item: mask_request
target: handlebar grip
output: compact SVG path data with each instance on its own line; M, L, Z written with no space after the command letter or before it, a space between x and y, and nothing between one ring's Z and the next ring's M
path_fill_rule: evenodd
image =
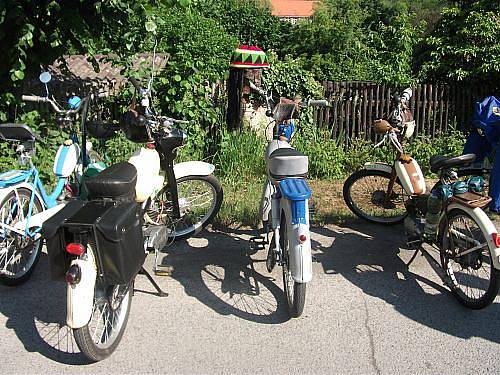
M328 101L326 100L309 100L307 103L308 106L312 106L325 107L329 105Z
M139 91L141 91L142 88L140 84L137 79L133 77L129 77L129 80L135 88Z
M25 101L34 102L38 102L45 101L45 98L39 96L31 95L22 95L22 100Z

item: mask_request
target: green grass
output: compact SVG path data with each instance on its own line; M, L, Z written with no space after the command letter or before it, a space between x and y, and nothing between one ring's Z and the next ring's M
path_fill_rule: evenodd
M264 179L253 178L255 179L247 179L246 181L234 182L226 180L222 180L224 192L224 200L220 211L215 220L214 225L221 227L233 227L240 226L258 228L261 222L259 215L259 205L263 187Z

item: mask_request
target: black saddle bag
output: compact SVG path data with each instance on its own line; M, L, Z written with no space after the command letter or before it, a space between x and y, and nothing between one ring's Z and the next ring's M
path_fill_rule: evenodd
M45 223L43 229L46 238L52 278L56 280L63 279L71 261L71 255L66 252L66 245L72 242L85 243L93 246L96 253L96 259L99 277L108 285L125 284L131 281L141 269L146 255L144 248L144 243L142 229L142 212L140 206L135 202L119 202L107 200L94 200L87 202L77 201L68 203L64 208Z

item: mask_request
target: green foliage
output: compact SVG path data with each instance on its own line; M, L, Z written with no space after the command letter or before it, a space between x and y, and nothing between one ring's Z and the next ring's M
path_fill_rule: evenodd
M402 13L395 16L388 25L380 21L377 27L377 31L370 34L370 44L377 52L376 58L372 60L372 73L376 80L402 86L411 85L414 81L412 72L413 56L415 47L419 41L424 29L424 24L413 25L416 16Z
M293 59L291 56L286 56L284 60L280 61L274 53L271 52L268 54L270 62L270 67L264 71L263 80L265 87L274 94L283 97L292 98L299 94L303 98L323 98L323 89L321 84L315 80L311 72L305 69L302 65L301 61Z
M266 7L264 2L252 0L206 0L199 1L195 8L206 17L216 20L229 34L236 36L241 43L253 43L265 49L276 49L280 50L282 45L286 42L283 38L290 25L271 15L270 7Z
M439 135L433 139L428 138L430 137L419 136L407 147L406 152L414 157L419 163L425 175L430 175L429 163L430 157L437 154L450 156L463 154L462 153L466 138L465 134L457 130L453 129L444 134Z
M406 10L400 10L395 6L385 6L383 2L376 0L371 1L349 0L323 0L318 8L311 22L303 22L293 29L287 50L291 54L300 56L306 69L311 71L320 81L326 79L335 81L350 80L369 80L404 85L412 81L412 65L413 51L423 31L423 26L415 25L414 16ZM386 14L379 9L390 10Z
M428 80L461 81L499 81L500 77L500 10L494 2L481 0L482 1L459 1L454 5L443 10L442 17L425 42L426 51L421 58L421 67L420 78Z

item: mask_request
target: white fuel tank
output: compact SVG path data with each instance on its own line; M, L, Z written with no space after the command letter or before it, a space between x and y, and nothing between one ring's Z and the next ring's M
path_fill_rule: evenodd
M53 170L55 175L59 177L69 177L73 171L74 171L78 161L80 152L78 145L67 139L64 144L60 146L55 157Z
M140 203L146 200L163 186L164 177L160 175L160 157L158 153L155 149L142 148L138 150L127 160L136 167L137 171L136 196L136 200Z
M418 195L425 194L426 188L425 179L421 170L417 162L413 158L408 162L403 162L398 159L395 163L395 167L397 175L403 187L408 194L414 195Z

